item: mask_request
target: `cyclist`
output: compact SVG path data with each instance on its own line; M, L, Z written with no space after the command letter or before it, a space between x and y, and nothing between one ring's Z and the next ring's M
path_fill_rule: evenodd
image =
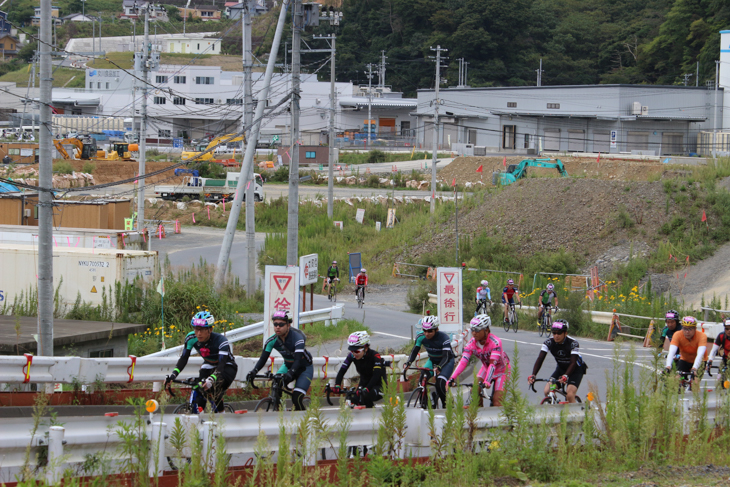
M514 298L516 297L521 308L521 299L519 295L519 291L515 287L514 281L512 279L508 279L507 286L503 288L502 298L502 302L504 305L504 321L507 322L508 312L510 305L514 304Z
M361 268L360 273L356 277L356 288L355 293L356 298L361 287L363 290L363 302L364 304L365 290L368 284L368 277L366 273L366 268Z
M332 261L332 263L327 270L323 284L322 289L322 294L324 294L326 285L329 289L330 284L339 280L339 269L337 266L337 261Z
M184 341L182 353L172 373L165 380L165 388L179 375L186 365L194 348L204 360L199 372L200 383L194 388L191 403L197 404L200 410L204 409L207 399L197 391L201 388L209 392L209 396L214 412L223 412L223 397L236 376L238 368L227 338L223 335L212 331L215 320L213 315L208 310L196 312L191 321L192 331L187 334Z
M727 367L727 361L730 354L730 319L726 319L724 322L724 331L719 334L718 335L715 340L706 365L710 366L715 356L720 349L722 349L722 359L723 367Z
M482 285L476 289L476 294L475 303L478 310L481 303L485 303L485 305L488 300L491 304L491 291L487 280L482 280L480 284ZM484 309L486 310L486 305Z
M707 360L707 338L705 333L697 330L697 322L695 318L691 316L685 316L681 321L682 333L674 333L671 342L665 366L667 371L671 370L675 355L679 350L680 358L676 365L678 373L685 374L690 373L696 376L698 370L703 362Z
M278 369L277 374L283 374L283 384L287 385L293 381L296 381L292 394L292 400L295 410L305 410L304 397L310 386L313 376L313 362L312 355L305 349L305 334L299 330L291 327L292 319L288 311L284 310L278 310L273 313L272 318L275 333L266 341L260 358L253 370L248 373L246 380L252 382L255 376L266 364L267 360L274 349L278 351L284 359L284 364Z
M451 339L446 333L438 331L440 322L437 316L428 315L420 320L422 332L418 333L415 340L415 344L404 368L409 368L411 363L415 361L422 346L426 349L429 358L424 367L433 370L433 373L436 377L436 393L444 406L446 403L446 396L447 382L453 371L454 367L454 353L451 346ZM425 374L430 378L432 373L423 371L421 375ZM419 382L423 379L420 377Z
M665 316L665 326L661 333L660 344L658 347L668 351L674 334L683 328L679 322L679 313L675 310L668 310Z
M558 299L557 295L554 290L554 285L550 282L546 287L540 294L538 302L539 308L537 322L540 327L540 321L545 307L550 307L553 299L554 299L554 306L557 310L558 306Z
M580 355L579 344L575 339L567 335L569 324L566 320L556 320L552 325L552 337L547 339L543 344L537 359L533 367L533 372L528 378L528 383L533 384L547 354L551 353L556 360L557 366L551 377L566 385L566 398L569 403L576 403L575 396L588 367ZM544 393L547 398L550 388L550 383L545 386Z
M343 379L350 366L353 362L359 375L360 401L368 408L373 408L374 402L383 398L382 391L386 377L386 365L384 360L378 352L370 348L370 335L364 331L359 331L351 334L348 339L348 354L341 366L336 377L333 392L340 393Z
M501 340L495 335L490 333L491 319L488 314L479 314L470 321L472 338L465 347L460 361L449 381L449 385L454 385L456 379L467 366L472 355L476 355L483 364L477 375L487 389L491 387L492 380L494 380L493 406L501 406L506 382L509 377L511 368L509 358L503 348Z

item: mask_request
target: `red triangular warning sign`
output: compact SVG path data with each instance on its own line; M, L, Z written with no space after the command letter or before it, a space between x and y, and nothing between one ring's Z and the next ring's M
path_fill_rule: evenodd
M446 282L450 284L453 279L455 275L455 273L444 273L444 278L448 281Z
M274 281L280 292L284 292L287 288L290 282L292 281L293 277L292 275L272 275Z

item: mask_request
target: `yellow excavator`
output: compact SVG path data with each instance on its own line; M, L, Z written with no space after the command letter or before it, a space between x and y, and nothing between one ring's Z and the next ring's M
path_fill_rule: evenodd
M113 143L108 153L102 150L98 150L97 157L98 159L107 160L116 160L131 161L136 160L134 157L139 150L138 144L134 143Z
M89 160L95 158L97 155L97 149L96 140L92 138L84 141L78 138L66 138L64 139L54 139L53 143L55 147L64 159L69 160L73 160L77 159L82 160ZM72 152L70 155L66 146L73 146Z
M202 145L198 147L198 151L182 151L182 160L188 160L197 157L197 161L206 161L220 163L226 165L230 164L231 162L235 163L234 159L216 159L214 150L198 157L204 151L214 149L220 145L235 142L242 142L242 147L245 143L245 139L244 135L227 134L212 139L204 149ZM233 152L236 150L234 149L229 152Z

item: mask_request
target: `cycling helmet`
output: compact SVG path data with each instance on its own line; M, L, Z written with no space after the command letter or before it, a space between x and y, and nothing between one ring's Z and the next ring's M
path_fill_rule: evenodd
M482 280L481 283L482 286L484 287L488 286L488 281L486 280Z
M361 268L360 272L362 273L366 273L366 269L365 268Z
M348 350L353 351L359 350L366 345L370 344L370 338L369 334L365 331L358 331L351 334L348 338Z
M730 319L726 319L725 321L724 319L724 327L730 327Z
M215 322L214 316L208 311L198 311L194 316L191 321L191 326L195 327L204 328L211 328Z
M549 291L553 291L554 289L554 285L552 283L548 283L550 284L547 284L546 289Z
M490 328L491 324L491 318L486 314L481 314L474 317L470 322L471 330L474 331L480 331L485 330Z
M334 265L337 265L337 261L332 261L333 266Z
M439 328L440 321L438 316L428 315L421 319L421 328L425 331Z
M668 310L665 316L665 321L668 320L672 320L679 321L679 313L675 310Z
M552 332L565 333L569 330L569 325L568 321L564 320L557 320L553 322L552 327Z
M514 285L514 283L513 279L509 279L508 278L507 285Z
M288 310L276 310L272 315L272 321L285 321L289 323L293 322L292 321L292 318Z
M697 321L694 317L690 316L686 316L681 320L681 324L683 328L688 327L692 328L696 328L697 326Z

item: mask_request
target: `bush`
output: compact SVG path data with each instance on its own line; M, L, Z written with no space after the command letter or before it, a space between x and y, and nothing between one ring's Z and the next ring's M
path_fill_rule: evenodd
M425 309L435 309L435 305L428 303L428 293L436 294L437 291L435 282L431 281L421 281L416 285L410 287L407 293L406 302L410 310L415 313L420 314L424 313L424 301L425 303Z
M61 174L73 174L73 167L70 162L64 161L60 161L53 164L53 172Z
M218 179L226 179L227 175L227 171L222 165L215 163L207 162L199 164L197 169L199 172L200 177Z
M383 152L379 150L372 150L368 152L366 162L369 163L376 163L385 162L386 160L386 154Z
M85 162L82 168L82 173L92 174L95 169L96 169L96 165L88 161L86 162Z
M266 178L267 182L273 182L288 183L289 177L289 166L282 166L272 172L266 171Z

